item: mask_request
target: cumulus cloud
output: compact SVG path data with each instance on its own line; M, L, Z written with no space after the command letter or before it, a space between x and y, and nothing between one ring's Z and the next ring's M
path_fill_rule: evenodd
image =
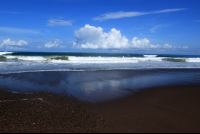
M75 31L74 36L75 34L76 41L73 42L73 45L80 48L98 49L99 48L103 49L116 48L127 48L128 46L128 40L125 36L121 36L121 35L120 31L119 31L114 28L108 33L104 33L102 28L101 27L97 27L91 26L87 24L87 25L79 30Z
M154 45L150 44L150 41L149 40L145 38L140 40L136 37L134 37L130 43L130 48L144 49L148 49L161 48L161 46L159 45Z
M78 48L95 49L123 49L136 48L141 49L154 48L158 48L161 46L159 45L152 45L149 40L145 38L143 39L139 39L136 37L134 37L129 43L129 41L126 37L121 35L120 31L116 30L115 28L111 29L112 30L108 33L102 31L104 30L100 27L97 27L91 26L87 24L85 27L78 29L80 30L75 31L74 35L76 39L73 43L73 46Z
M94 21L104 21L110 19L117 19L127 17L134 17L144 15L151 14L160 13L173 12L187 9L185 8L178 8L176 9L167 9L155 11L147 12L124 12L122 11L118 12L106 13L99 16L93 18Z
M48 21L47 25L50 26L64 26L69 25L67 26L72 26L72 21L70 20L71 21L67 21L59 19L52 19L48 20Z
M19 40L18 42L16 41L12 41L9 39L5 40L4 39L0 46L0 48L13 49L21 48L23 46L29 44L27 42L23 40Z
M4 27L0 27L0 31L3 32L5 32L15 34L27 34L25 33L37 34L41 32L37 31L29 30L17 28Z
M173 48L173 46L166 44L163 46L158 45L160 44L155 45L151 44L149 40L147 38L139 39L136 37L135 37L130 41L124 36L121 35L120 31L115 29L116 28L111 29L111 31L107 33L105 32L102 31L104 30L100 27L89 26L88 24L83 27L76 31L75 31L74 35L76 39L73 42L73 47L77 48L92 49L152 49L165 48L163 49L169 48ZM186 45L185 49L187 47Z
M61 39L52 39L52 40L46 43L45 46L46 48L50 48L59 46L61 42L62 43L64 42L59 40Z

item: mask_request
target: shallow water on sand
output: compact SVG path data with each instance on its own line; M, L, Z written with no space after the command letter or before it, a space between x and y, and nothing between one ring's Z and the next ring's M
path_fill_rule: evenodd
M60 95L67 96L73 96L81 101L92 103L97 103L111 100L119 98L128 96L145 89L155 87L178 86L191 86L200 85L200 69L145 69L143 70L113 70L91 71L56 71L34 72L16 73L4 74L0 74L0 88L8 90L14 93L23 93L46 92L55 93Z

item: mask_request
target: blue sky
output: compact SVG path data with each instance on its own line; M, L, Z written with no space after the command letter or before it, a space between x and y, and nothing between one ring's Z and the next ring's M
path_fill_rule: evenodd
M100 52L139 53L163 53L186 54L200 54L200 1L198 0L0 0L0 51L23 51L64 52Z

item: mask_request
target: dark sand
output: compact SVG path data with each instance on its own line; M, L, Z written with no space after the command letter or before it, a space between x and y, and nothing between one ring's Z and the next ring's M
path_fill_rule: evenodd
M51 94L42 93L34 94L24 94L0 93L0 101L5 100L17 100L19 101L12 101L0 102L0 132L73 132L144 132L200 132L200 87L170 87L166 88L149 89L132 96L125 98L100 104L85 104L74 100L74 101ZM45 101L37 100L19 100L26 98L41 98Z
M102 118L98 117L96 113L90 111L85 109L85 104L76 100L71 100L66 98L60 97L56 95L43 93L33 94L20 94L4 93L0 92L0 133L4 132L19 133L53 133L51 132L58 133L68 133L82 132L86 133L99 132L103 132L105 126ZM6 100L18 100L16 101L5 101ZM32 98L41 98L44 100L36 99ZM20 100L23 99L29 99L30 100Z
M162 88L152 89L146 90L135 95L130 97L110 102L100 104L96 105L88 105L88 109L98 112L100 116L104 118L107 125L108 123L108 129L105 131L116 132L137 132L141 133L145 132L152 133L152 132L171 133L173 132L178 133L182 132L183 133L187 132L200 133L200 87L168 87L166 88Z

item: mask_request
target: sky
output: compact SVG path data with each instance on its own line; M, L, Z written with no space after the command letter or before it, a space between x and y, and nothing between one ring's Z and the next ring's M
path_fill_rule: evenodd
M181 54L200 54L200 0L0 0L0 51L19 51L52 52L81 52L104 53L132 53L139 54L143 53L148 54L154 54L158 53L162 54L166 53Z

